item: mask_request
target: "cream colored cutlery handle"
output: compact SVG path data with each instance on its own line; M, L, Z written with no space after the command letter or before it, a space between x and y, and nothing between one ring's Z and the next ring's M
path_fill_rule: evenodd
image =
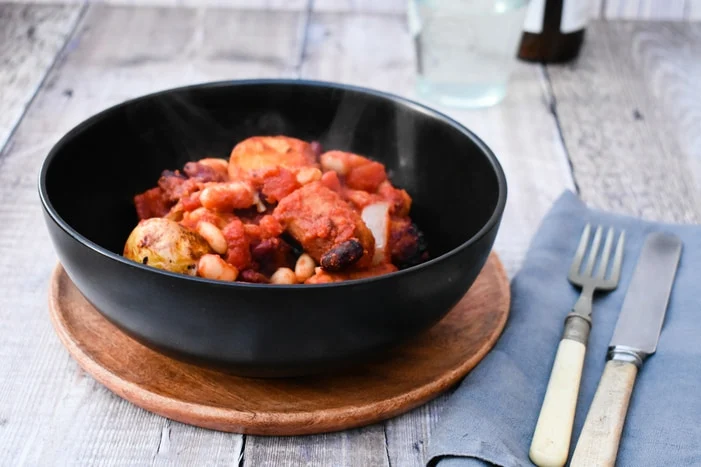
M583 365L586 348L583 343L570 339L564 338L559 344L544 399L534 433L529 454L532 461L540 467L562 467L567 460L570 444L573 424Z
M588 413L573 455L571 467L587 467L594 466L601 467L614 466L630 399L637 373L637 367L634 363L622 361L611 360L607 363Z

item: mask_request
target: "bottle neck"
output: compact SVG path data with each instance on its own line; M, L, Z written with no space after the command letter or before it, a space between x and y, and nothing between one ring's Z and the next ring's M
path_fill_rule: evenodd
M559 32L560 30L564 5L563 6L564 0L546 0L543 23L543 30Z

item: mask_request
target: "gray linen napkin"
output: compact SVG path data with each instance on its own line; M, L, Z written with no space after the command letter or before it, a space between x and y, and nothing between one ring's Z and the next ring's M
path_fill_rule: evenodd
M503 466L532 465L528 457L528 451L566 315L578 297L579 291L568 283L566 275L583 227L588 222L626 229L627 242L621 278L617 290L606 295L597 295L594 301L593 326L588 345L572 439L571 455L604 367L607 348L626 292L646 234L659 230L673 232L683 240L681 259L656 353L646 361L637 378L618 455L617 466L701 466L701 226L684 226L653 223L588 209L572 192L564 192L547 215L534 238L522 268L512 281L512 305L510 317L503 334L493 350L464 380L451 396L432 433L428 450L428 465L443 467L498 465Z

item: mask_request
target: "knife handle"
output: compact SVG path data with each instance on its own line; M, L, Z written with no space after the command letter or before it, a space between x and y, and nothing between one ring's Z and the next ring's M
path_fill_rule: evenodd
M606 466L614 466L630 399L638 369L637 362L612 359L607 362L592 403L589 410L572 458L571 467Z
M575 412L586 348L585 344L577 340L565 337L559 343L549 381L531 444L529 455L530 459L537 465L541 467L560 467L564 465L568 456Z

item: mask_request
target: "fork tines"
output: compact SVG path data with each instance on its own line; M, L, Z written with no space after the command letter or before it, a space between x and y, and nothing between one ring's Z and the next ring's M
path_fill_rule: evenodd
M615 235L615 230L612 226L607 229L603 249L600 249L604 227L598 226L594 233L593 239L589 248L592 226L587 224L582 233L568 276L570 281L582 286L590 284L599 288L615 287L620 277L625 239L625 231L620 232L616 246L613 262L610 269L610 274L606 277L608 267ZM598 258L598 266L594 275L593 273Z

